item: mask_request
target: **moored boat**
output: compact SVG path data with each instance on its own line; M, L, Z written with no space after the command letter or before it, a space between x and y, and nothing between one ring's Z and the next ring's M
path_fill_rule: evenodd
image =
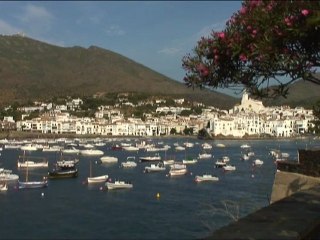
M45 178L41 181L30 181L20 182L19 180L19 189L28 189L39 188L43 188L48 186L48 182L47 178L43 177Z
M106 182L105 185L108 190L119 189L129 189L133 188L133 184L129 182L116 180L116 181L113 182L109 181Z
M86 156L101 156L105 153L101 150L95 149L85 149L87 150L82 150L80 151L81 155Z
M223 170L226 171L235 171L236 169L237 168L233 165L225 165L227 166L223 166Z
M161 157L158 153L153 156L147 156L141 157L139 158L141 162L157 161L159 161L161 160Z
M0 182L17 181L19 180L19 176L17 174L13 174L12 171L12 170L1 168L0 169Z
M97 183L106 182L108 178L108 175L102 175L100 176L92 177L88 177L87 180L88 183Z
M102 163L116 163L118 162L118 158L117 157L109 156L102 156L100 159Z
M56 168L51 171L48 172L48 178L52 179L67 178L74 178L78 176L78 170L76 168L68 169L63 170L65 169Z
M158 164L151 164L150 166L146 166L144 171L147 173L156 172L165 171L166 169L163 163L159 162Z
M217 181L220 179L216 176L214 176L210 174L205 174L203 175L197 175L195 178L195 182L199 182L210 181Z

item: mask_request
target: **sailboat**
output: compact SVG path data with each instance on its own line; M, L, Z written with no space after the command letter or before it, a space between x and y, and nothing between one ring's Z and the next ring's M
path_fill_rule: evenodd
M29 177L28 163L26 166L26 178L25 182L23 182L19 181L19 189L36 188L43 188L48 186L48 181L46 177L45 178L44 176L42 181L29 181L28 177Z
M108 178L108 175L104 175L93 177L92 176L92 161L90 161L90 177L87 178L88 185L90 183L97 183L106 182Z

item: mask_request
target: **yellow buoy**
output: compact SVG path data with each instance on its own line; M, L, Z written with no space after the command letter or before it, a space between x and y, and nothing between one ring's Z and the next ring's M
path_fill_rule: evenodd
M156 196L158 198L160 198L160 193L157 193Z

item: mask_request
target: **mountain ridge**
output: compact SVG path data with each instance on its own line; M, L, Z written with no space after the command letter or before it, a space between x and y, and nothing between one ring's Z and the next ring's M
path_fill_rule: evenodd
M0 104L7 104L14 101L20 102L27 101L40 100L46 98L73 95L84 96L93 95L98 92L144 92L153 95L174 95L197 101L227 109L231 107L239 100L228 95L208 90L192 89L188 88L187 86L126 57L112 51L95 46L91 46L87 48L77 46L69 47L60 47L29 38L15 35L16 36L0 36L0 89L4 94L0 96Z

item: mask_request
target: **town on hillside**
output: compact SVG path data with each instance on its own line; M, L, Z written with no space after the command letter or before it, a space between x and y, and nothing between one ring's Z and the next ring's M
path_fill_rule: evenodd
M21 119L17 120L12 116L4 116L2 121L0 121L2 131L6 131L10 130L51 134L67 134L113 136L164 136L180 134L187 135L196 135L203 129L213 137L220 136L242 138L246 136L251 136L262 137L266 136L275 137L296 137L308 132L313 126L312 122L314 119L313 111L302 107L291 108L287 106L283 106L265 107L261 101L250 98L248 94L244 92L240 103L235 105L232 109L227 110L223 110L210 106L206 106L200 103L188 102L184 99L174 99L171 101L159 98L151 100L146 100L133 103L129 101L126 94L117 97L117 102L113 105L102 105L98 107L93 116L77 116L76 113L80 111L83 100L79 98L71 99L64 104L58 104L39 102L34 103L34 106L24 107L19 107L17 110L21 112ZM127 116L122 112L123 107L137 108L145 105L153 106L153 112L143 112L142 117L134 115ZM4 109L9 113L11 106ZM190 111L196 107L199 111ZM34 112L39 114L32 118Z

